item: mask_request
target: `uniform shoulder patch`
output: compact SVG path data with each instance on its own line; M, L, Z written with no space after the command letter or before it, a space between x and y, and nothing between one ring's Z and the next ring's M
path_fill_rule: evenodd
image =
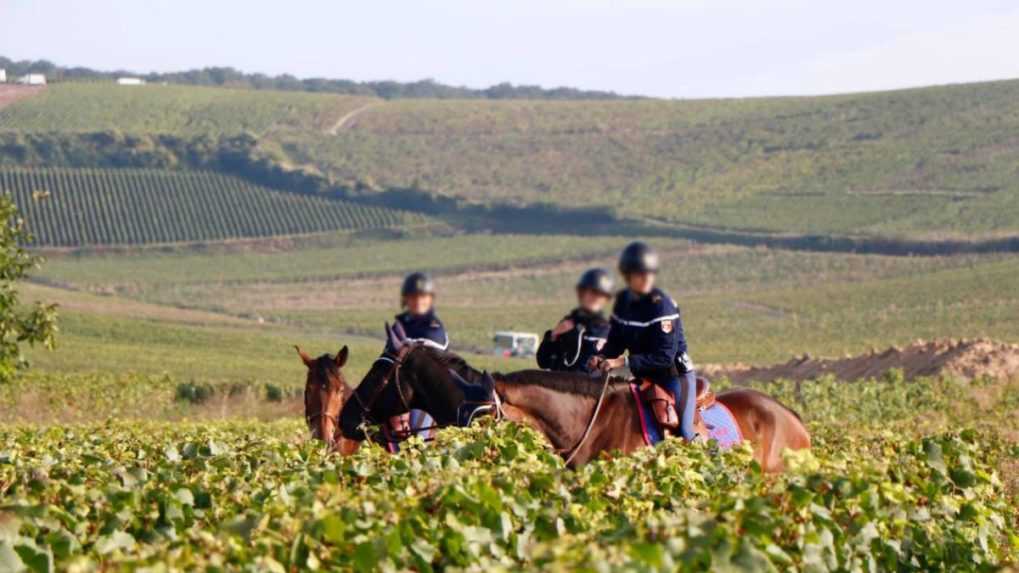
M654 294L652 297L652 302L656 303L660 303L662 299L661 295L657 294Z
M660 323L662 331L667 334L671 333L673 330L673 320L662 320Z
M433 320L430 324L430 327L433 328L437 329L442 327L441 323L437 320Z

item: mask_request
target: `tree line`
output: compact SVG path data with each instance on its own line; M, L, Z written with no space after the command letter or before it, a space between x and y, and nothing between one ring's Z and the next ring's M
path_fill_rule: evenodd
M9 76L15 77L31 73L45 74L49 82L74 81L112 81L121 77L137 77L152 83L166 83L186 85L215 86L246 89L296 91L372 96L388 99L426 98L433 99L493 99L601 100L614 99L638 99L608 91L584 90L568 87L545 88L534 85L516 85L506 82L480 89L449 85L426 79L410 82L401 82L389 80L361 82L347 79L300 78L287 74L273 76L259 73L247 73L231 67L211 67L164 73L138 73L124 70L104 71L83 67L63 67L46 60L32 60L15 61L0 55L0 69L6 69Z

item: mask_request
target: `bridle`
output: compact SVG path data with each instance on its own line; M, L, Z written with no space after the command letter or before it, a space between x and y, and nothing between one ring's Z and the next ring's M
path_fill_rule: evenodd
M353 395L362 411L362 418L365 423L372 422L384 425L384 421L376 419L370 408L375 405L381 394L391 382L395 381L398 395L405 409L410 409L402 390L400 382L400 371L408 354L417 346L410 345L400 348L395 355L387 351L374 362L389 362L391 366L366 402L360 395L361 385L354 389Z
M317 420L324 419L328 421L332 421L335 427L334 434L339 431L339 416L325 412L325 405L324 403L318 412L308 413L309 385L306 385L304 394L305 408L305 417L307 426L313 430ZM322 436L322 440L328 440L327 436ZM325 375L329 376L328 371Z

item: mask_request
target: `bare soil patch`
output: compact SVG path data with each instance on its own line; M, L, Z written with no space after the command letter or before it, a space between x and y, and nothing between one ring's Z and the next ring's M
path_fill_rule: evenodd
M782 379L795 380L810 380L826 375L849 381L879 377L894 369L901 369L906 379L921 377L951 376L966 379L985 377L1003 380L1019 376L1019 345L980 339L964 340L941 339L930 341L917 341L905 347L892 347L882 352L874 350L866 354L838 359L812 357L808 355L792 359L785 363L768 366L753 366L742 364L706 365L701 369L707 376L726 377L736 383Z
M18 100L36 95L44 91L45 87L42 86L0 85L0 109Z

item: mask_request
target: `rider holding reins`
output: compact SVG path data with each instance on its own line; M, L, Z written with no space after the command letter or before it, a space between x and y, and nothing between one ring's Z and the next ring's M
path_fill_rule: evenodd
M646 379L674 394L680 421L679 433L688 441L695 437L694 426L696 379L692 363L689 358L679 309L673 299L654 285L659 266L658 254L643 242L633 242L625 248L619 260L619 268L627 287L616 295L607 343L589 362L589 368L606 371L627 366L636 378Z
M606 343L610 325L603 312L612 295L613 281L605 270L596 268L587 271L581 276L576 286L578 306L559 322L555 328L546 332L536 354L537 362L540 368L547 370L589 372L588 364L590 357L597 353Z

